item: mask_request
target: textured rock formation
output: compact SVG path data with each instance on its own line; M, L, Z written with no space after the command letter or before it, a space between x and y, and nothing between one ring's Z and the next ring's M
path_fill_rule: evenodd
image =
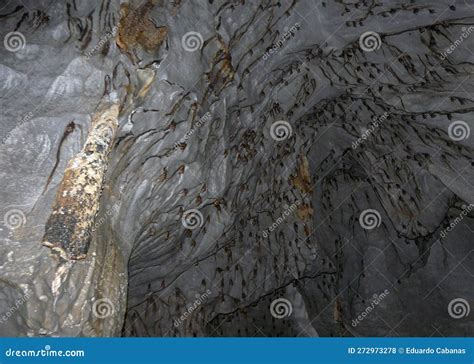
M52 212L45 226L45 235L43 239L43 245L50 247L53 253L66 260L77 260L86 258L92 237L95 220L99 207L99 203L108 161L108 157L118 124L119 105L110 101L105 101L100 106L92 118L92 125L85 144L80 153L73 157L64 172L64 176L57 190ZM65 132L70 132L68 128Z
M105 0L101 2L9 1L0 7L2 97L3 121L0 130L5 137L0 148L1 212L0 311L12 313L0 325L2 335L253 336L472 336L473 221L473 89L474 7L467 2L326 1L215 1L201 2L133 1L129 3ZM89 252L82 261L55 261L41 242L67 162L84 146L94 109L103 94L105 76L110 76L113 89L118 90L121 109ZM71 118L77 127L63 138Z

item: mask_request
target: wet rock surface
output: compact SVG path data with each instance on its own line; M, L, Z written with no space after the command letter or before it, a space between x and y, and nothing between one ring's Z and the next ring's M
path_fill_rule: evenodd
M473 220L473 94L474 6L462 1L411 2L233 1L186 2L148 1L7 1L0 5L0 65L1 85L0 206L3 219L0 232L0 335L20 336L472 336ZM82 149L89 132L93 114L103 94L107 75L120 100L119 125L109 159L91 244L84 261L57 260L40 242L68 161ZM72 120L77 127L66 134Z

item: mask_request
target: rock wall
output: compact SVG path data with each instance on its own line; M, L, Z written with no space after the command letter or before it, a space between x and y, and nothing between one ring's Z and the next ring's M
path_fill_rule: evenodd
M12 31L20 43L1 46L0 73L4 80L0 102L4 114L0 129L7 137L0 146L1 211L6 217L1 231L0 306L6 312L20 297L29 296L0 327L2 335L253 336L472 336L474 326L469 310L472 301L473 161L473 109L471 93L474 6L462 1L413 2L237 1L168 2L151 1L12 2L0 8L0 35L6 40ZM90 128L90 117L103 93L105 75L119 95L121 110L91 247L84 261L58 264L40 243L56 190L68 160L81 149ZM65 129L72 119L79 126L63 139Z

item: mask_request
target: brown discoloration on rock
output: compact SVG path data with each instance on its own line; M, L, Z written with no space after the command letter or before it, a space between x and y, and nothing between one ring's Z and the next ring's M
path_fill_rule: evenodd
M217 35L216 38L218 48L216 53L214 54L212 67L210 71L206 73L206 77L209 84L209 89L207 89L205 95L204 99L208 97L209 92L217 93L221 91L231 83L234 79L235 75L235 71L232 63L232 59L231 54L227 45L220 35Z
M313 215L313 208L308 204L303 204L299 206L296 213L297 213L298 218L301 220L311 220Z
M155 0L149 0L144 4L133 10L129 4L122 4L120 12L121 16L118 26L118 33L116 37L116 42L119 48L130 56L134 62L136 57L134 53L138 48L143 48L146 52L151 53L158 51L161 45L166 38L168 33L167 27L163 26L156 26L149 16L149 13L158 2Z
M333 309L333 317L336 322L338 322L342 321L343 316L343 312L342 305L339 299L340 298L336 298Z
M305 155L300 155L299 160L298 168L297 170L297 174L290 177L290 183L299 190L303 193L312 193L313 191L310 172L309 171L309 164L307 159Z
M181 6L182 5L181 0L174 0L171 4L172 7L171 8L170 14L173 16L176 16Z
M118 124L117 120L119 109L118 104L102 104L93 116L91 129L85 144L80 153L70 160L56 194L53 210L46 224L43 245L51 248L53 252L67 260L77 260L85 258L90 245L91 237L91 231L99 206L99 201L108 160L108 156Z

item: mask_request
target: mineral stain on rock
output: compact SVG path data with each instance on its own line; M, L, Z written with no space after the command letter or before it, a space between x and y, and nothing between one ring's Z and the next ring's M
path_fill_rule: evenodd
M95 217L99 209L99 201L101 194L104 177L107 168L108 156L118 124L119 104L108 101L101 103L92 118L92 124L90 132L83 148L68 164L56 195L53 210L45 226L45 233L42 244L50 248L57 255L66 260L80 260L85 258L89 248L92 237L91 231L93 226Z
M300 155L298 163L297 170L296 174L290 177L290 182L292 185L303 193L309 194L313 191L310 172L309 169L309 164L307 159L305 155Z
M168 30L166 26L157 26L151 19L149 14L152 9L158 4L158 0L147 0L143 5L133 8L127 3L122 4L120 10L121 18L118 27L118 33L116 38L116 42L119 48L128 55L135 63L138 59L136 51L140 48L149 53L157 52L168 34Z

